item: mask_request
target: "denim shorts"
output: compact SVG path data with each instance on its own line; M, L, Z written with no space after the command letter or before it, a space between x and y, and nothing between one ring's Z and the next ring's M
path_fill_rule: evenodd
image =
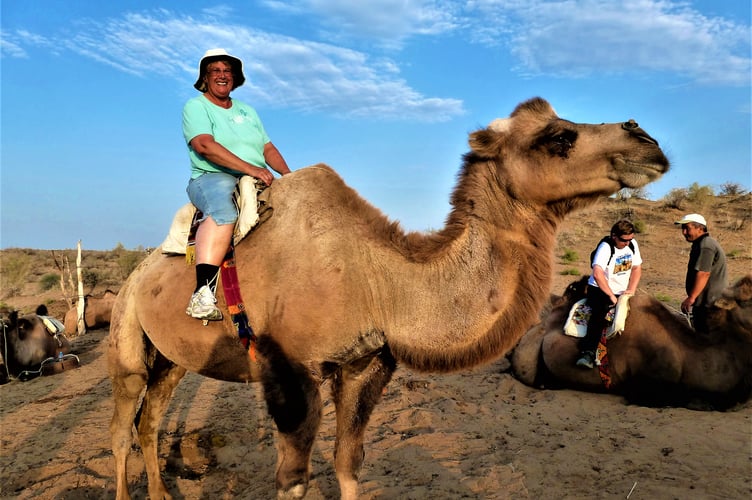
M211 216L215 223L219 225L234 224L238 218L238 212L233 199L233 193L239 178L229 174L218 172L209 172L190 180L186 191L190 200L203 214L205 218Z

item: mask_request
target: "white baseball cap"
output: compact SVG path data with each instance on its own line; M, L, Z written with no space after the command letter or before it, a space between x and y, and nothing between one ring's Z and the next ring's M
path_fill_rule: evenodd
M680 224L685 224L691 222L703 225L703 226L707 226L706 219L702 215L695 213L691 213L693 214L688 214L684 216L681 220L676 221L675 224L679 225Z

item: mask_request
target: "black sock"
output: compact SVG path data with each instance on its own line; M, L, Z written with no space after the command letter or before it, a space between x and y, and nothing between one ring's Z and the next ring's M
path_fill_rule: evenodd
M202 286L207 285L214 291L214 287L216 286L216 277L219 271L219 266L208 264L196 264L196 286L194 293L198 291Z

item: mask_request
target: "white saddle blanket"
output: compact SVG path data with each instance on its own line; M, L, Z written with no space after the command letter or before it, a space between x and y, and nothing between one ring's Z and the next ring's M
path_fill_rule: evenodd
M233 241L235 245L246 236L259 220L257 195L261 191L256 184L255 178L246 175L241 177L237 185L234 195L235 202L239 210L239 216L234 230ZM161 245L161 252L167 254L176 254L185 255L186 251L191 223L197 208L192 203L188 203L177 211L167 236Z
M581 299L572 306L564 326L564 334L576 337L584 337L587 332L587 323L591 314L590 308L586 303L586 299ZM608 311L607 320L611 322L606 335L607 340L623 332L626 320L629 310L629 306L628 302L632 295L628 294L623 294L618 298L616 307Z

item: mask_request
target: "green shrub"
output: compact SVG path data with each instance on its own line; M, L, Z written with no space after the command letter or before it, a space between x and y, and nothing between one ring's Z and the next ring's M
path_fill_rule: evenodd
M673 208L677 209L682 210L686 207L687 203L688 194L688 190L684 188L674 188L669 191L662 199L664 206L668 208Z
M569 268L560 272L559 274L565 276L567 275L578 276L581 274L579 270L574 268Z
M635 232L638 234L644 233L646 229L646 225L644 221L640 220L635 220L637 221L633 221L634 229L635 227Z
M141 249L133 251L125 249L122 243L118 243L113 251L116 256L116 261L121 273L121 278L126 279L131 273L146 256L146 252Z
M49 290L55 287L59 286L61 278L59 274L53 273L49 273L44 275L43 275L40 281L40 290L44 292Z
M92 289L94 289L99 282L100 278L99 272L89 269L84 269L82 272L82 278L83 284Z
M688 189L688 200L694 204L702 207L709 203L715 195L713 188L707 185L701 186L695 182Z
M733 249L725 254L727 258L731 259L742 258L743 258L744 254L744 251L740 249Z
M655 298L661 302L671 302L671 297L665 294L659 293L658 293L654 295Z
M578 253L575 251L571 249L565 249L563 253L560 257L563 262L576 262L579 258Z

